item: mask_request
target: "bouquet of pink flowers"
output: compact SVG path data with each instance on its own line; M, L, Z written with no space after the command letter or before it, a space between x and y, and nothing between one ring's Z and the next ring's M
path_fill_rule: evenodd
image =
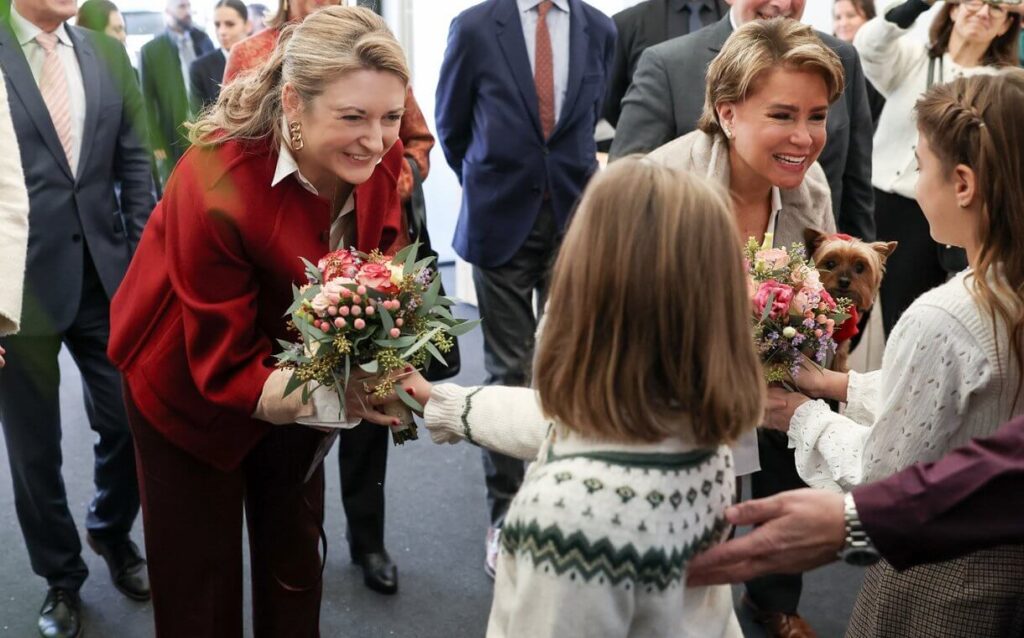
M762 246L752 238L746 244L745 258L748 274L748 285L752 303L754 339L764 366L766 382L784 382L795 378L799 372L804 355L820 365L824 364L828 355L837 349L833 333L849 316L850 300L845 298L833 299L822 284L813 263L806 259L804 246L796 242L789 248L772 248L772 235L768 233Z
M326 255L315 265L305 260L308 284L294 288L294 302L289 310L292 326L299 336L298 343L281 342L283 350L277 357L279 367L294 370L284 395L302 388L304 404L321 385L334 391L338 398L338 413L327 417L344 421L346 389L357 369L373 380L367 383L368 390L381 397L396 393L402 403L389 404L382 409L399 420L399 425L391 428L395 444L418 438L411 410L423 408L394 381L410 365L424 369L434 359L445 365L444 354L452 348L453 338L468 332L480 322L455 318L449 308L454 302L440 294L441 279L430 257L415 261L417 242L389 257L376 251L367 254L352 250L337 250Z

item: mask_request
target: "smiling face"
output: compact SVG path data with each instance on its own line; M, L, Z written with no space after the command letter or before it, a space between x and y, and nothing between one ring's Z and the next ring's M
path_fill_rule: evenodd
M787 69L775 69L757 81L755 88L743 102L719 104L717 108L721 125L731 133L730 152L733 166L742 168L765 181L781 188L795 188L801 184L808 169L817 160L826 141L826 119L829 105L826 81L817 73Z
M300 170L321 192L337 180L353 185L361 184L370 178L378 162L397 140L406 96L406 85L400 77L390 72L371 70L360 70L349 73L326 85L324 92L304 105L291 85L286 84L282 96L286 118L289 123L298 121L301 125L304 148L294 153Z
M800 20L803 14L806 0L726 0L732 5L738 27L754 19L767 19L777 17L786 17Z
M18 13L37 26L46 31L52 31L62 22L72 18L77 12L77 0L14 0L13 4Z
M854 37L859 29L867 20L866 16L849 0L838 0L834 6L834 33L836 37L847 42L852 42Z
M217 37L221 47L226 51L230 51L232 46L246 37L250 29L250 25L246 18L240 15L232 7L222 6L216 9L214 13L214 23Z
M961 41L986 45L1005 33L1010 28L1012 19L1005 9L991 5L980 0L972 0L954 6L950 13L950 18L953 22L953 36Z

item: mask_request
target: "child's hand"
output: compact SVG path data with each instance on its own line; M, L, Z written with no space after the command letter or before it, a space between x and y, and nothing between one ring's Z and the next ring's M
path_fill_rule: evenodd
M432 389L432 384L423 377L420 372L411 366L408 366L405 371L396 375L396 385L402 388L407 392L418 402L425 408L430 396ZM370 396L372 405L383 405L391 402L400 400L395 392L393 392L383 397Z

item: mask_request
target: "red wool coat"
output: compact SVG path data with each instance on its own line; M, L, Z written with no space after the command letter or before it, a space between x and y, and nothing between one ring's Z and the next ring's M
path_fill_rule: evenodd
M179 163L149 221L131 265L111 305L111 331L108 354L123 374L131 396L144 418L172 442L207 463L224 470L234 469L272 425L252 418L265 381L274 368L277 339L295 340L286 330L285 312L292 302L292 285L306 282L300 255L314 263L328 251L330 204L302 188L293 175L270 188L279 152L267 142L247 143L232 141L213 148L190 148ZM358 249L368 251L378 247L388 253L403 242L399 235L401 212L396 183L404 159L400 148L386 155L369 180L355 189Z

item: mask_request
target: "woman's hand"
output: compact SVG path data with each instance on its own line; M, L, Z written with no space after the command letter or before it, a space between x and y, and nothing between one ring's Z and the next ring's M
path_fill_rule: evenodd
M805 394L810 397L842 401L846 400L848 381L848 375L823 368L804 356L800 372L795 379L796 386Z
M790 392L783 389L773 387L768 390L764 421L762 425L771 429L788 432L793 414L798 407L811 399L803 394Z

